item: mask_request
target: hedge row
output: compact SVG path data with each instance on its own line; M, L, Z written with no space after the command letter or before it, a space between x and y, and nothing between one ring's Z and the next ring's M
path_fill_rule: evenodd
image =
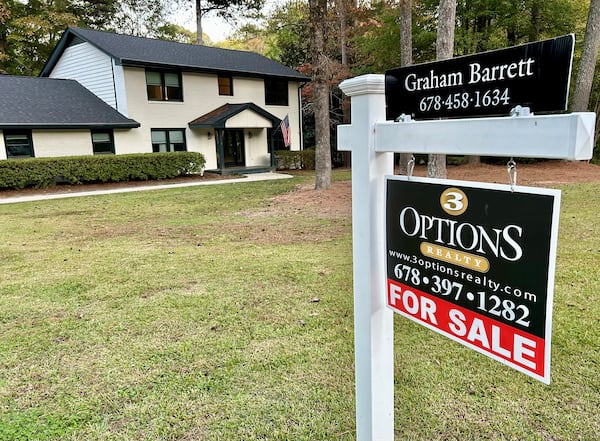
M77 184L82 183L130 181L137 180L153 180L171 178L187 174L200 173L204 170L205 159L202 154L194 152L176 152L172 153L161 153L89 156L19 159L0 160L0 189L21 189L27 187L35 187L42 188L61 183Z
M275 152L275 162L277 170L302 169L315 169L315 149L307 149L299 151L291 151L283 150Z

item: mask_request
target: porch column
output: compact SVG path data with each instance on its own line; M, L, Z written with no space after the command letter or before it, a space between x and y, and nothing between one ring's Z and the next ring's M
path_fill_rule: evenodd
M274 147L275 147L274 143L275 131L271 129L271 135L268 140L269 144L270 160L270 165L272 169L275 167L275 160Z
M225 160L223 140L223 129L219 128L215 128L215 133L217 145L218 155L218 167L220 171L220 174L224 174L225 168Z

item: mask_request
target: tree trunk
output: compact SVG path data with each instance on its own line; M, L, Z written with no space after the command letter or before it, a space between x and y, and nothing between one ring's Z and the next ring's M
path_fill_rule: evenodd
M340 25L340 38L341 62L342 65L347 66L348 62L347 57L346 27L346 23L347 17L345 0L338 0L338 6Z
M531 23L528 36L529 42L533 42L538 41L541 30L542 23L541 22L541 8L539 0L533 0L531 8Z
M204 45L203 35L202 20L203 12L201 0L197 0L195 1L196 7L196 13L197 35L197 44L200 45Z
M439 13L436 43L436 60L443 60L452 58L454 46L454 37L456 10L456 0L440 0Z
M401 67L412 65L412 0L400 0L400 35ZM401 153L399 156L399 167L398 171L400 175L408 175L408 164L412 157L412 153Z
M412 64L412 0L400 0L400 34L401 66L407 66Z
M572 110L578 112L583 112L588 110L589 102L598 52L600 44L600 0L592 0L590 6L580 62L576 80L572 104Z
M311 42L312 68L312 78L314 90L315 141L316 145L315 159L316 179L315 189L322 190L331 188L331 158L330 135L329 100L328 61L325 52L326 30L327 0L309 0L309 13L312 33Z
M440 0L439 9L439 13L436 43L436 60L442 60L452 58L454 45L454 37L456 9L456 0ZM427 166L429 177L442 178L447 178L446 155L440 154L430 154Z

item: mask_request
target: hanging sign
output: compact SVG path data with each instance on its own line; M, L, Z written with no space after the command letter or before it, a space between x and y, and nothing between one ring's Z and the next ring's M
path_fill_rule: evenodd
M560 197L560 191L554 190L434 179L393 176L386 179L387 303L392 310L408 318L547 384L550 380L550 352L553 293Z
M566 110L575 39L573 34L561 37L509 48L389 70L385 75L386 114L387 120L394 120L405 114L418 119L502 115L507 115L515 106L529 107L533 113L557 112Z

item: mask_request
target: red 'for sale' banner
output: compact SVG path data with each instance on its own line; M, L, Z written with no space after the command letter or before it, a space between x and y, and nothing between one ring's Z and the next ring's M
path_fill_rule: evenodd
M482 315L408 286L388 280L388 305L397 312L404 316L420 323L493 358L509 362L520 367L525 370L541 377L545 377L545 340L530 334L518 330L499 321L492 320Z

